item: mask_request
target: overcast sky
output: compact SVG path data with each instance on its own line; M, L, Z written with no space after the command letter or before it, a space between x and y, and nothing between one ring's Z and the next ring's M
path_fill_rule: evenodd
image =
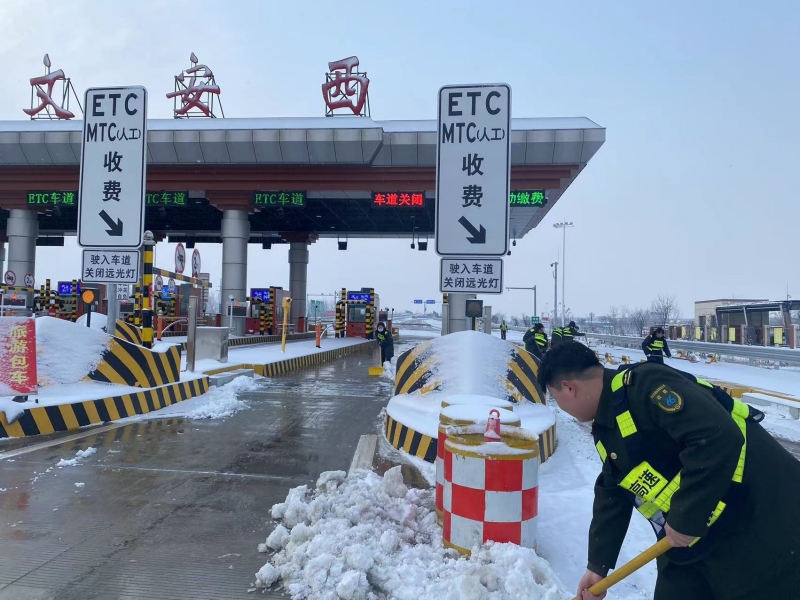
M560 258L561 234L552 224L565 219L576 223L567 233L566 303L576 315L603 314L610 305L644 306L659 293L676 294L684 316L693 315L693 301L721 297L785 298L787 291L800 299L797 258L800 211L796 170L800 152L798 61L800 57L800 4L792 1L747 3L713 2L482 2L419 1L362 3L172 0L27 2L3 0L0 6L0 54L3 80L0 120L22 120L30 101L29 78L42 74L42 55L48 51L55 69L63 69L80 93L89 86L144 84L150 93L149 116L170 118L172 102L164 97L192 51L215 72L227 117L324 116L320 88L328 62L356 54L370 77L370 101L373 119L436 119L437 89L445 84L505 81L512 86L514 117L585 116L607 128L607 142L539 226L520 241L506 260L506 285L539 287L539 312L554 305L550 263ZM413 308L412 299L438 299L438 256L411 250L408 241L350 240L348 252L337 252L334 239L311 246L308 293L330 293L340 288L376 287L385 307ZM248 286L288 285L287 246L266 251L250 246ZM66 247L37 249L37 281L75 278L81 270L75 238L68 238ZM509 313L533 312L530 292L507 292L486 302ZM219 282L221 245L200 245L204 270ZM156 265L172 269L173 247L159 243Z

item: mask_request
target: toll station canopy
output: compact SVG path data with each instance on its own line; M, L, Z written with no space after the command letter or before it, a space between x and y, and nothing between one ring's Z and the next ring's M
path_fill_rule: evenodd
M246 210L249 214L251 243L280 243L294 240L299 234L326 237L404 238L434 235L437 121L375 121L367 117L319 117L315 118L160 119L148 120L146 226L161 240L202 243L219 242L223 210ZM75 235L77 227L77 195L83 121L78 120L0 121L0 232L4 231L10 209L30 209L38 211L39 245L63 245L64 235ZM587 118L521 118L512 120L511 151L510 237L520 239L541 221L605 141L605 129Z

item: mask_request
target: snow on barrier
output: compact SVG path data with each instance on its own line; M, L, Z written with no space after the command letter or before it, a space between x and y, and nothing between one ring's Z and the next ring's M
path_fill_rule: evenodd
M488 542L513 543L526 548L534 548L536 541L536 523L538 512L538 479L539 453L537 438L521 428L500 425L500 441L484 442L484 426L449 427L444 460L444 495L443 544L463 554L469 554L472 548Z
M133 393L93 400L27 409L10 425L4 412L0 412L0 438L31 436L78 429L85 426L102 423L151 412L206 393L209 389L209 381L207 376L194 380L166 385Z
M532 355L511 343L482 333L465 331L437 338L419 345L399 357L395 376L395 395L388 404L384 425L385 437L394 447L432 463L436 461L440 410L446 403L467 402L502 408L513 407L513 412L519 416L522 427L539 436L539 460L544 463L555 451L556 427L554 413L545 404L545 397L537 385L538 363ZM456 400L457 397L469 397L471 400Z

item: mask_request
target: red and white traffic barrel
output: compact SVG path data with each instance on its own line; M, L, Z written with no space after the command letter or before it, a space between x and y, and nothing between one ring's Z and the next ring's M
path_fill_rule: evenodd
M490 410L496 409L501 413L500 424L520 427L520 418L510 410L513 405L508 401L486 397L479 397L494 401L492 405L480 404L452 404L441 409L437 440L435 504L437 513L441 519L443 512L444 466L443 460L446 452L447 427L458 426L474 427L482 432L486 427L489 417ZM443 406L446 400L442 400Z
M484 442L484 433L475 433L475 427L450 427L445 444L443 506L443 544L464 554L469 554L473 548L489 541L512 543L529 548L535 548L538 511L538 482L539 452L538 437L520 427L500 425L501 442Z

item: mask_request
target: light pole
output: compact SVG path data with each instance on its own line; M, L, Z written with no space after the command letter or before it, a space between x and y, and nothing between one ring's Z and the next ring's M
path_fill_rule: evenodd
M507 287L506 290L532 290L534 294L534 309L533 316L536 317L538 316L537 307L537 289L535 285L531 287Z
M558 315L558 302L557 287L558 273L558 261L551 263L550 267L554 267L554 305L554 310L553 329L555 329L557 325Z
M565 240L566 228L574 227L574 223L565 221L552 225L556 228L562 229L562 271L562 328L565 324L565 314L566 310L565 305Z

